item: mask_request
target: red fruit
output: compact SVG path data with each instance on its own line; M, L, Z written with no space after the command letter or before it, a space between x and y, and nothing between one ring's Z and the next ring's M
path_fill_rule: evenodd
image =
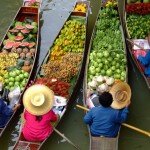
M13 46L13 47L18 48L20 46L21 42L15 42Z
M20 46L24 47L28 47L29 45L29 43L27 42L24 42L20 43Z
M16 41L20 41L24 39L24 37L22 36L16 36L15 39Z
M29 24L28 24L26 25L25 25L27 29L31 29L30 30L34 28L35 27Z
M21 32L24 34L26 34L30 32L30 31L26 29L22 29Z
M29 48L31 48L35 46L35 42L31 42L30 44L29 42Z
M26 27L23 26L19 26L19 25L15 27L17 30L22 30Z

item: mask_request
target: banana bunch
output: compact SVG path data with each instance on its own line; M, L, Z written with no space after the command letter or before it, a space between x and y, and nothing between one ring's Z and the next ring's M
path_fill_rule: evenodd
M4 75L8 74L8 71L6 70L1 70L0 68L0 82L4 83Z
M6 69L4 68L16 65L17 59L19 57L17 53L12 53L6 54L4 53L0 53L0 63L1 61L0 65L0 69Z
M113 7L117 6L117 2L115 1L109 1L106 3L106 7Z
M86 4L82 3L78 4L77 4L74 10L75 11L84 12L85 13L87 9L86 6Z
M1 75L0 78L0 82L4 83L4 79Z
M0 53L0 82L4 82L4 80L3 76L7 74L8 73L6 69L8 67L16 65L17 60L19 56L18 55L17 53L11 53L7 54L3 53Z

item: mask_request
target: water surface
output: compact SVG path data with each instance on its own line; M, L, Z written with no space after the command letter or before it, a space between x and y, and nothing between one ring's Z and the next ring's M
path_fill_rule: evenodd
M41 63L47 52L52 44L60 29L63 25L69 14L75 1L76 0L51 0L43 0L43 3L41 13L41 43L39 59L39 64ZM128 118L127 122L142 129L150 130L150 115L149 117L150 111L150 92L146 85L146 84L143 78L132 61L129 61L129 83L132 89L132 101ZM80 89L77 94L78 96L74 98L74 102L71 106L69 110L60 124L57 129L63 133L77 145L79 146L81 150L88 150L89 143L88 132L85 124L84 124L82 119L85 113L81 110L79 110L75 107L76 103L82 104L82 84ZM119 142L119 150L149 150L150 146L150 142L149 138L122 126ZM0 40L1 40L6 31L8 27L12 21L19 7L21 6L22 2L21 0L0 0ZM63 141L61 137L54 133L54 136L48 140L46 144L41 148L44 150L74 150L74 148L66 142ZM18 119L16 118L11 126L0 140L0 150L7 150L9 145L10 150L13 143L10 139L16 140L15 136L19 133L15 132L11 135L12 130L18 129L17 123ZM92 13L89 17L88 30L88 44L90 39L92 31L98 11L100 7L100 0L91 0L91 7Z

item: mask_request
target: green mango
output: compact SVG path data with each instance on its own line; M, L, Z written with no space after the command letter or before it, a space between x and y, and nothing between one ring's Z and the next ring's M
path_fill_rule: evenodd
M15 24L15 28L17 26L22 26L22 22L17 21Z
M14 35L10 35L9 38L9 40L14 41L15 40L15 36Z
M31 25L34 26L38 26L37 22L32 22Z
M38 31L38 29L35 25L34 28L32 31L32 33L37 33Z

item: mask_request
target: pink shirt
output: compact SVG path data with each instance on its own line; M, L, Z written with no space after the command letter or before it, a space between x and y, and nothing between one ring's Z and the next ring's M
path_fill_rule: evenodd
M57 119L57 117L55 113L51 110L46 114L42 116L42 120L41 121L37 121L36 118L36 116L31 114L26 110L25 109L24 115L25 121L26 119L23 129L23 133L24 137L26 140L34 142L39 141L39 142L44 140L51 134L53 130L51 125L50 122L51 121L56 121Z

